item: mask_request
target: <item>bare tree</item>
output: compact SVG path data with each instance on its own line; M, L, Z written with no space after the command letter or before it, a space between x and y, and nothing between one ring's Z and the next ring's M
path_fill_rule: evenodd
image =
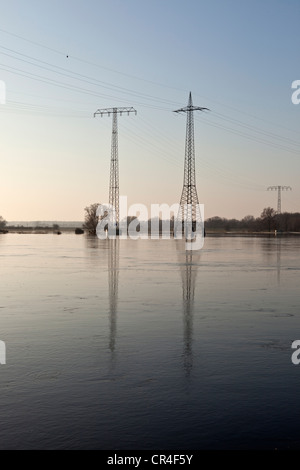
M264 208L261 214L261 218L263 223L267 227L269 232L271 231L271 228L275 228L275 220L276 212L273 208L269 207L265 208Z
M1 216L0 217L0 230L6 229L5 228L7 223L5 219Z
M99 218L97 214L97 210L100 204L98 203L94 203L84 209L85 211L85 221L83 225L83 228L87 230L90 235L96 235L96 229L98 224Z

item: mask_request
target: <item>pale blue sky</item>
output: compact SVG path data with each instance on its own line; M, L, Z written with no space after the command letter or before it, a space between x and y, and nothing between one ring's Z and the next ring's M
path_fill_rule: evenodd
M0 214L8 220L81 220L84 215L84 207L94 202L108 202L108 191L111 133L111 117L93 118L93 113L99 108L119 106L133 106L138 114L119 117L120 195L128 195L128 203L179 203L182 188L186 118L171 111L187 105L188 93L192 92L194 104L211 108L209 113L195 115L195 135L198 200L205 205L205 217L218 216L241 218L249 213L257 217L265 206L277 206L277 194L266 190L269 185L290 185L293 191L282 194L282 210L300 211L299 175L300 171L299 105L293 105L291 83L300 78L298 45L300 37L299 29L300 1L254 0L250 2L239 0L141 0L29 1L13 0L2 4L0 22L0 79L6 82L6 105L0 105L0 164L2 180L0 188Z

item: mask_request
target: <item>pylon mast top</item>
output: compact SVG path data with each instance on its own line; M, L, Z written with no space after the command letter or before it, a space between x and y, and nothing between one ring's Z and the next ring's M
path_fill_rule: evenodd
M101 116L101 118L104 114L108 114L106 115L110 116L110 114L117 113L121 115L121 117L123 113L127 113L128 116L130 114L128 113L134 112L136 116L137 112L133 107L115 107L113 108L105 108L99 109L94 113L94 117L98 114L102 115Z
M204 111L206 110L209 111L209 109L205 107L203 107L193 106L192 102L192 98L191 93L190 91L189 98L188 106L184 107L174 111L174 112L178 113L182 112L197 111L195 110Z

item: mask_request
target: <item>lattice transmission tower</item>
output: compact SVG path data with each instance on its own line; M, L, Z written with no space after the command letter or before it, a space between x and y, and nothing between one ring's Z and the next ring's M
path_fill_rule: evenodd
M281 191L287 190L291 190L293 189L289 186L283 186L277 185L279 186L271 186L266 189L271 190L279 191L278 192L277 211L278 214L282 213L281 212Z
M99 109L94 113L94 117L99 114L100 116L106 115L110 116L112 113L112 129L111 152L110 170L109 191L109 204L114 207L115 211L115 218L114 223L118 228L119 224L119 170L118 147L118 124L117 117L119 113L121 117L124 112L128 115L133 112L137 115L137 111L132 107L115 107L113 108L109 108Z
M194 126L194 120L193 115L194 111L203 111L208 110L208 108L193 106L191 91L190 93L187 107L181 108L173 112L179 113L183 112L187 114L185 150L184 175L183 188L180 201L180 207L176 222L175 223L175 231L180 229L184 231L186 226L195 231L196 224L203 223L200 211L197 191L196 187L195 164Z

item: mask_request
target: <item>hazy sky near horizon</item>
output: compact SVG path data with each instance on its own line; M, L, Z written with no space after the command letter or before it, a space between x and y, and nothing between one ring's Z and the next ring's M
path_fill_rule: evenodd
M128 204L175 203L180 201L183 179L186 116L172 112L187 105L190 90L194 105L208 107L211 112L195 114L196 177L199 200L205 206L205 218L215 216L243 218L248 213L258 217L265 206L277 207L277 193L266 189L274 185L289 185L293 190L282 193L282 211L300 212L300 138L299 134L300 106L292 103L292 82L300 79L298 44L300 39L300 4L299 0L209 0L42 0L11 0L2 4L0 23L0 79L6 84L6 104L0 104L0 163L1 167L0 214L8 220L83 220L85 206L95 202L108 203L108 194L112 117L93 117L98 108L133 106L138 113L118 117L119 132L120 195L128 196Z

